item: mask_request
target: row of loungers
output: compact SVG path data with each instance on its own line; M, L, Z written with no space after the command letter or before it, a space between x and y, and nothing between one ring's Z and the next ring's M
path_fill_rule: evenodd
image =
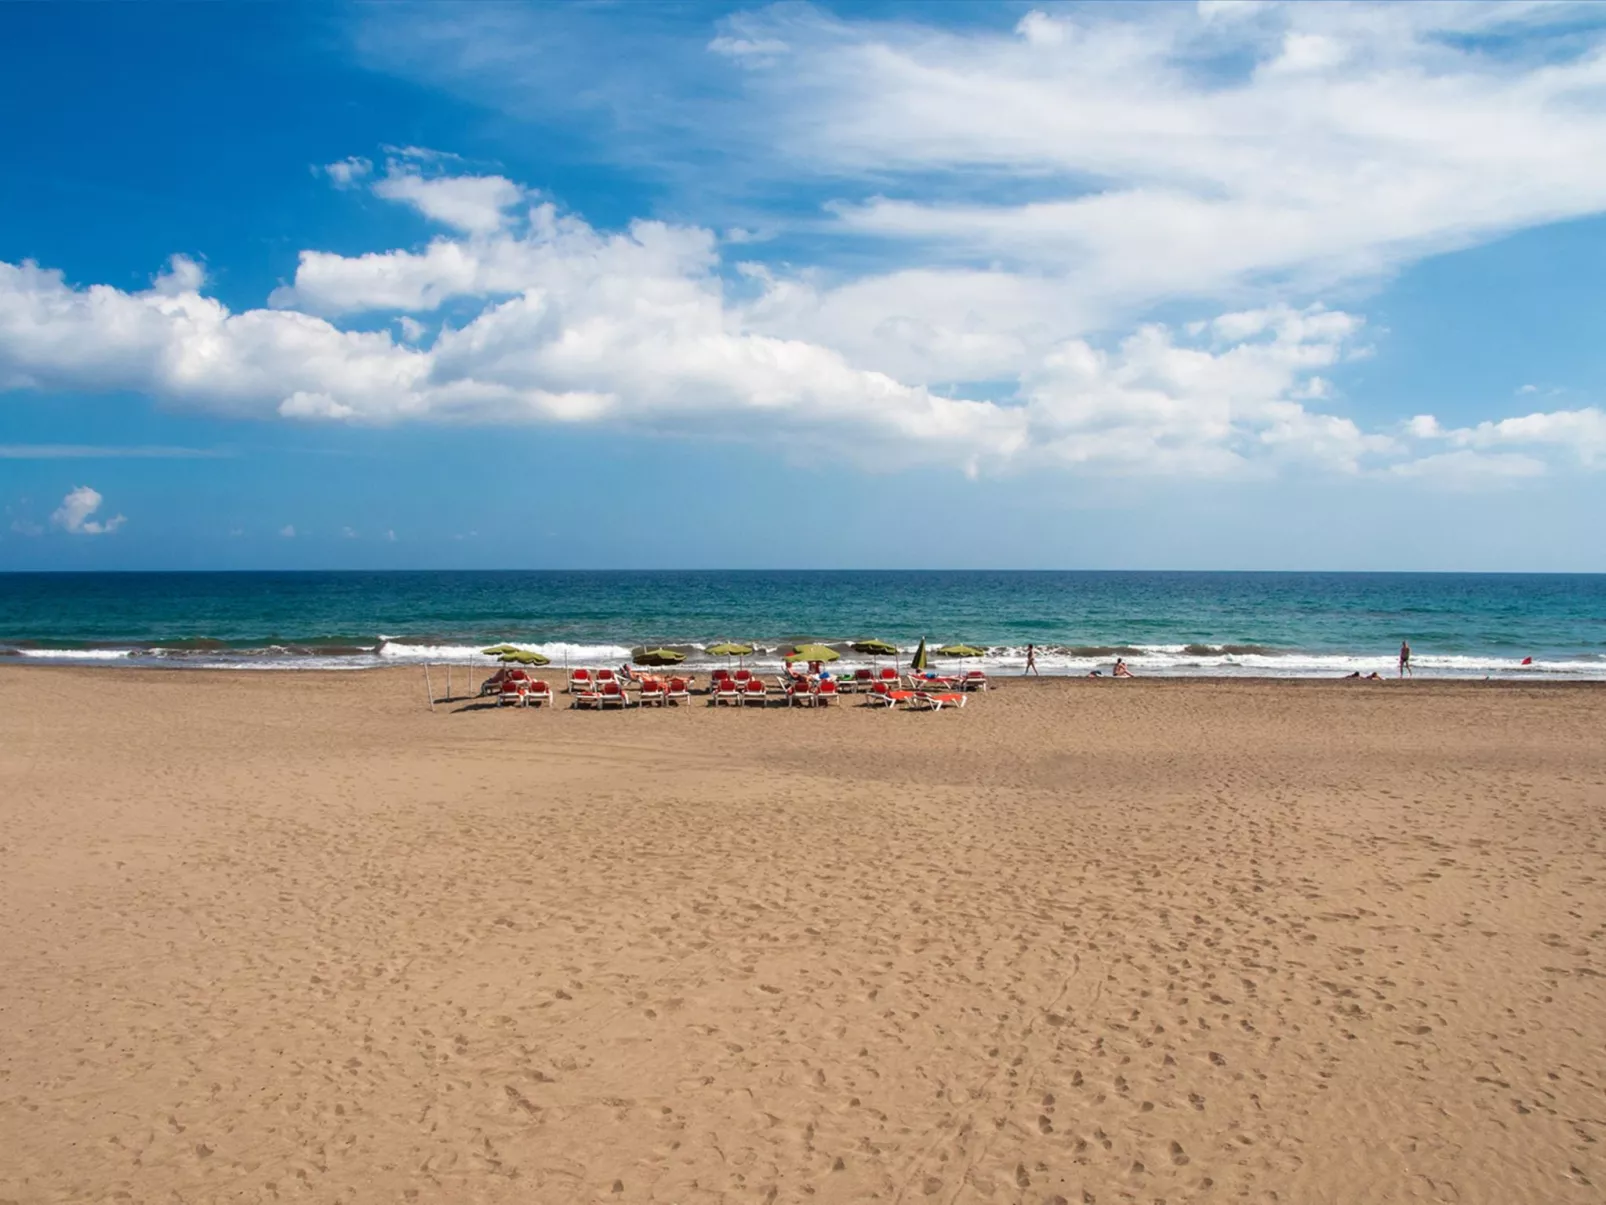
M901 674L890 666L877 671L862 669L833 677L818 677L819 682L831 681L838 693L868 692L881 683L893 689L906 688L913 691L930 691L938 689L949 691L979 691L988 689L989 682L986 673L979 671L970 671L960 675L931 675ZM734 681L740 690L748 681L757 679L759 675L747 670L715 670L711 676L711 690L717 691L722 681ZM784 676L778 679L783 690L790 689L790 682L805 680L803 675L794 675L790 680ZM808 676L811 682L816 680L815 676Z
M760 676L747 671L716 671L709 692L713 705L767 706L772 698L779 698L789 706L826 707L843 695L862 688L868 705L895 708L901 704L915 710L932 710L965 705L965 690L987 690L985 675L974 672L961 678L903 678L889 668L873 678L867 670L851 678L778 678L775 692ZM613 672L576 670L568 686L573 709L598 709L690 703L690 678L676 676L665 679L648 676L640 680L640 692L633 698ZM523 670L504 671L484 684L481 694L496 694L499 705L536 706L553 704L554 694L548 682L531 677ZM938 686L955 686L959 689L938 692Z
M836 679L823 679L815 685L805 680L778 681L778 691L773 693L761 678L753 676L739 684L730 677L715 683L712 698L713 705L746 706L750 705L767 706L771 698L778 694L790 706L828 706L844 694ZM901 689L896 679L889 681L875 680L865 694L865 705L893 709L901 705L910 710L940 710L946 707L963 707L969 697L961 691L934 692L924 680L913 680L910 689Z

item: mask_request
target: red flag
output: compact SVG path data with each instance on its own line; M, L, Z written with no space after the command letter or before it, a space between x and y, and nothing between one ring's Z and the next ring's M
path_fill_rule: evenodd
M1530 655L1522 660L1521 664L1525 666L1529 666L1533 664L1533 659Z

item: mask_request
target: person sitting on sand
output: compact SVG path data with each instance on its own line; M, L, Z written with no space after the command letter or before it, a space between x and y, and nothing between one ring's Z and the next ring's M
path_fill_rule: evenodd
M1383 681L1381 674L1374 670L1371 674L1368 675L1366 680L1373 681ZM1359 676L1357 671L1357 676Z
M1122 678L1130 678L1134 676L1130 671L1122 658L1118 658L1113 669L1113 677Z
M1103 677L1102 671L1100 671L1095 668L1089 672L1087 676L1091 678L1099 678Z

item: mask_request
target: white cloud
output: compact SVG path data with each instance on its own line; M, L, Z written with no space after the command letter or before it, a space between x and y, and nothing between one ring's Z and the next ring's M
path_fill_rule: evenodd
M297 533L294 525L286 525L280 529L278 534L285 539L295 538Z
M510 222L508 211L525 199L525 191L509 179L498 175L425 175L419 159L426 165L440 162L437 156L424 157L423 153L413 149L411 156L394 158L388 162L384 175L373 184L372 191L380 198L408 204L429 219L470 234L487 234L501 229Z
M359 534L356 530L349 526L342 526L342 537L346 539L357 539Z
M37 523L25 518L17 518L10 523L10 529L13 533L29 537L35 537L43 534L43 527Z
M1429 416L1423 426L1426 433L1460 447L1478 449L1498 448L1504 446L1555 447L1569 450L1586 466L1606 465L1606 412L1596 406L1578 409L1535 413L1493 421L1486 421L1470 427L1445 429Z
M337 188L348 189L356 186L371 173L373 165L369 159L354 156L323 166L321 170Z
M126 522L126 517L120 514L104 520L96 520L91 517L100 509L103 499L100 493L88 486L79 486L70 491L63 499L61 504L51 516L51 524L73 535L100 535L113 533Z
M1161 6L1024 17L1013 32L953 31L900 22L847 21L791 8L740 19L747 39L782 30L788 53L745 77L777 167L840 178L872 175L906 194L847 203L836 210L847 229L917 240L945 256L1002 257L1017 267L1091 275L1108 294L1143 299L1232 287L1269 272L1326 281L1374 273L1423 254L1531 223L1606 207L1606 115L1595 101L1606 71L1597 34L1562 27L1549 44L1544 19L1569 20L1567 11L1480 5L1288 6L1231 24ZM919 180L993 173L1035 183L1033 200L1010 204L930 201L948 190L899 185L898 171ZM1475 36L1519 27L1531 40L1531 58L1495 53Z
M384 538L386 542L397 542L397 537L395 531L392 529L386 531Z

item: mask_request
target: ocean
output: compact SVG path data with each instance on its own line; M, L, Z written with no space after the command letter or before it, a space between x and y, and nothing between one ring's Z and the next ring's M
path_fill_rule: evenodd
M0 573L0 661L315 670L429 662L490 664L477 649L501 641L542 652L558 666L617 663L635 647L666 645L688 652L688 666L713 663L701 650L723 639L755 644L757 665L774 665L791 643L880 638L911 651L919 641L974 644L989 650L980 667L1001 673L1020 672L1030 643L1044 674L1084 674L1123 656L1138 675L1333 677L1356 671L1393 674L1400 640L1409 639L1418 676L1606 680L1606 575L1020 571L675 571L671 572L435 571L428 572Z

